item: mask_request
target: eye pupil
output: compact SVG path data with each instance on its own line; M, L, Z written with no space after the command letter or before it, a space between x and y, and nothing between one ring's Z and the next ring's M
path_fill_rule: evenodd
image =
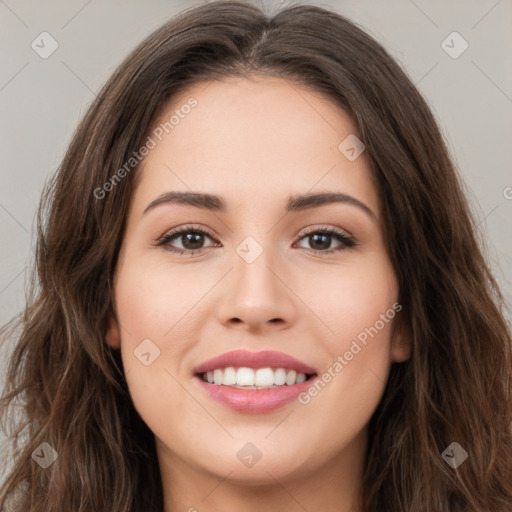
M203 239L204 235L200 233L198 233L190 232L185 235L183 240L187 242L183 244L186 249L191 249L191 250L199 248L203 242ZM187 246L187 244L191 244L191 246Z
M310 236L312 237L313 243L311 244L313 249L318 250L329 248L329 247L331 243L331 235L323 234L314 234ZM320 242L320 247L316 246L319 238L323 239L323 244L324 246L322 248L322 242Z

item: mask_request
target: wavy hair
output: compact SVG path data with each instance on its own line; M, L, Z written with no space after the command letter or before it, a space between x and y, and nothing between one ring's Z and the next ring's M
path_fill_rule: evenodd
M115 313L113 278L137 171L136 167L99 199L97 194L141 145L155 120L172 96L190 84L233 77L270 76L305 85L348 111L358 128L381 200L387 249L398 279L400 301L412 349L409 361L393 364L381 402L371 418L362 495L364 512L500 512L512 510L512 340L504 318L504 300L485 260L482 246L461 180L433 114L411 80L384 48L357 25L337 13L312 5L290 5L271 15L249 2L221 1L194 6L172 19L146 38L120 65L92 103L78 127L55 176L48 182L38 211L36 256L25 311L2 328L2 341L13 341L1 403L1 423L12 443L4 461L11 466L0 490L0 508L17 512L135 512L163 510L163 491L153 435L135 410L128 390L119 353L104 342L108 318ZM468 459L456 469L447 464L440 455L455 440L468 452ZM59 460L44 470L31 457L43 441L55 448Z

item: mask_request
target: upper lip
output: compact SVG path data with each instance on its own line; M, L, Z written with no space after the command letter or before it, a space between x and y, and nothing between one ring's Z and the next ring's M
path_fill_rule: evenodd
M297 373L314 374L316 373L315 369L285 353L274 351L262 351L254 352L243 350L235 350L220 355L204 362L194 369L194 374L199 374L221 368L234 367L246 367L255 369L268 367L273 368L283 368L296 371Z

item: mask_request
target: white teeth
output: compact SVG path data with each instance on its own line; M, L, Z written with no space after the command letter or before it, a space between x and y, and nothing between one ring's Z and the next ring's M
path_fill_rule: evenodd
M289 370L282 368L274 368L266 367L255 370L251 368L243 367L237 368L230 367L222 369L217 369L207 372L202 376L203 380L216 385L221 385L251 389L270 388L278 386L299 384L306 380L306 374L302 373L298 373L294 370Z
M286 379L286 384L289 385L293 385L296 381L297 374L296 371L292 370L288 371Z
M305 381L306 379L306 375L302 373L301 373L299 374L298 374L296 379L296 383L301 383Z
M271 368L262 368L257 370L256 369L255 378L255 385L262 387L272 386L274 383L274 373Z
M237 381L237 374L234 368L233 367L229 367L224 369L223 373L223 377L222 384L225 385L236 385Z
M255 373L253 369L244 367L242 367L237 370L237 385L244 386L251 386L255 385Z
M286 381L287 376L286 372L283 368L279 368L275 371L274 376L274 383L277 385L284 385Z
M221 385L223 382L223 371L220 369L215 369L213 372L213 376L214 384L219 385Z

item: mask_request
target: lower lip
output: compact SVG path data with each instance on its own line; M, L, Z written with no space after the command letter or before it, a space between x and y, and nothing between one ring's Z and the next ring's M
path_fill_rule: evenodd
M303 392L310 387L316 376L314 376L307 380L299 384L291 385L284 385L280 387L258 390L246 390L228 386L211 384L202 380L200 376L195 376L201 386L210 397L238 412L245 413L263 413L275 410L291 402L295 399Z

